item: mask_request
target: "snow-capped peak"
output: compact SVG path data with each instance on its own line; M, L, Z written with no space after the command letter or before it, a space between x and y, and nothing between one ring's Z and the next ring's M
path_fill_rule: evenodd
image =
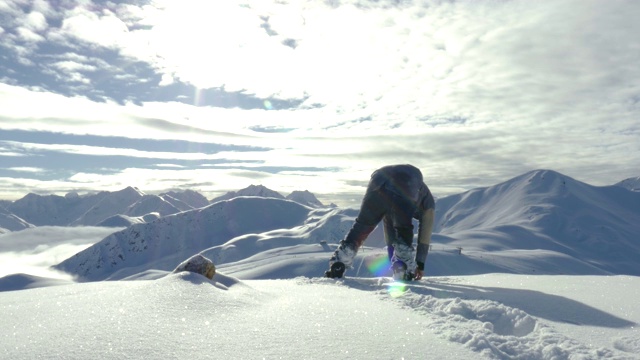
M631 191L633 191L640 192L640 175L639 177L629 178L619 182L614 185L618 186L623 187Z
M285 199L281 194L262 185L253 185L253 184L248 187L237 191L232 191L228 192L224 195L215 198L210 201L210 203L214 203L219 201L232 199L236 197L245 196L254 196L259 197L270 198Z
M321 207L325 206L315 197L315 195L307 190L302 191L294 191L286 197L286 199L300 203L306 205L313 207Z

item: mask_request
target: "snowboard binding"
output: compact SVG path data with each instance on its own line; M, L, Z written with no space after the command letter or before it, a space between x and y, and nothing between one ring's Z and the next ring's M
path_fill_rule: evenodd
M413 281L415 277L415 274L409 271L407 271L407 265L403 262L398 260L393 263L391 269L392 267L393 275L393 279L397 281Z
M325 277L330 278L342 278L344 273L346 269L345 264L339 261L337 261L332 264L331 263L330 270L325 271Z

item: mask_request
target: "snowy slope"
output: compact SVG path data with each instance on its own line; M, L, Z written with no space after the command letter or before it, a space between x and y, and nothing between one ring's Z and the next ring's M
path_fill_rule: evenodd
M0 355L8 359L61 358L84 359L142 359L175 358L220 359L238 358L255 359L427 359L640 359L639 311L630 298L640 297L640 277L487 275L483 276L431 278L411 285L390 284L384 279L351 278L343 280L300 278L289 280L240 280L219 274L211 281L200 275L181 272L151 281L96 282L0 293L0 308L4 316L0 326Z
M0 233L2 233L1 229L5 229L8 231L19 231L28 228L35 227L31 224L17 216L11 213L3 207L0 207Z
M145 223L146 222L143 217L131 217L126 215L122 215L118 214L120 215L115 215L108 218L97 224L95 226L104 227L127 227L131 226L135 224Z
M175 200L173 203L160 196L152 195L143 195L139 200L129 206L124 211L117 213L133 217L143 216L147 214L155 212L162 216L174 214L179 212L193 209L193 208L178 200L169 198L171 200Z
M290 228L300 225L305 221L310 209L294 202L270 198L248 197L240 197L227 201L222 201L201 209L184 212L161 218L150 223L137 224L107 237L89 248L57 265L57 269L76 274L87 280L102 280L121 270L126 271L117 275L121 277L152 268L167 270L172 269L180 262L193 254L210 247L221 244L239 235L249 233L257 233L284 228Z
M640 251L640 193L630 192L618 186L596 187L578 181L553 171L541 170L528 173L492 187L477 189L456 195L438 199L435 231L444 237L436 238L454 247L463 247L465 251L504 252L515 250L549 250L583 261L585 266L594 266L605 271L628 274L640 275L638 255ZM607 258L603 259L602 253L607 253Z
M290 247L305 244L320 244L321 240L330 243L337 243L342 239L351 226L357 213L353 210L325 209L316 209L309 212L304 222L298 226L287 229L277 229L257 234L246 234L235 237L222 244L199 251L205 256L211 259L217 264L221 264L233 262L247 258L269 250ZM379 241L374 245L383 246L383 242ZM369 243L373 244L375 239L371 239ZM304 275L314 276L312 272Z

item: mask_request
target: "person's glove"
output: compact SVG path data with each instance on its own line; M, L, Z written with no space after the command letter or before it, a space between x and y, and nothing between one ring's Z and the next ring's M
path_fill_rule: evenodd
M424 273L424 271L419 269L420 268L416 268L415 271L414 275L415 275L414 279L415 281L419 280L423 277Z

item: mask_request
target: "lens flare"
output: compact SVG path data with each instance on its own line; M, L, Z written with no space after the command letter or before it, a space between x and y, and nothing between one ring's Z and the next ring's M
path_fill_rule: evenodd
M265 109L270 110L274 109L273 108L273 107L272 103L268 100L264 100L263 104L265 108Z
M365 258L365 264L370 273L377 277L389 276L391 264L386 253L385 255L373 256ZM407 285L400 281L394 281L391 283L386 284L387 290L390 296L394 297L398 297L403 295L408 289Z
M381 276L385 275L388 271L390 267L390 263L387 256L381 256L374 258L367 258L365 263L369 271L376 276Z
M407 285L401 282L393 281L395 282L391 283L387 286L387 290L390 296L394 297L398 297L405 293L407 289Z

